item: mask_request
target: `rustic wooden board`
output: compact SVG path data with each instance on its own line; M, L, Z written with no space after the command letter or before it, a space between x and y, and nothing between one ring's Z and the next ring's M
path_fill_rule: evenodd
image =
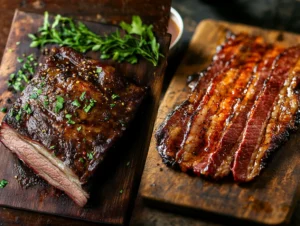
M149 85L149 95L142 105L131 127L127 132L125 136L108 155L107 158L100 167L97 176L95 176L93 188L91 194L91 200L85 208L80 208L71 200L65 195L58 195L56 190L52 186L38 185L31 187L26 190L22 188L14 177L17 173L19 166L19 161L0 143L0 179L6 178L10 183L4 189L0 189L0 205L10 207L29 210L75 218L91 221L115 224L122 224L127 220L128 212L132 203L131 201L137 190L150 140L159 101L162 85L164 72L166 65L166 57L161 60L159 66L154 67L149 63L142 59L137 65L132 65L125 63L116 65L123 75L130 76L139 83ZM29 47L30 40L27 36L28 33L35 33L43 21L43 16L38 14L28 13L16 11L0 69L0 107L4 106L9 107L18 96L19 94L15 95L7 90L7 82L9 74L17 71L21 66L17 61L17 57L23 54L27 54L33 53L38 57L42 54L38 49ZM97 33L102 34L114 31L117 27L89 22L84 22L88 27ZM170 35L166 35L159 39L162 49L163 54L167 56L170 39ZM92 58L99 59L97 54L88 53ZM4 114L0 113L1 122ZM111 61L105 61L113 65L115 64ZM15 44L20 41L20 45Z
M242 32L246 32L257 35L261 35L269 42L274 42L287 46L295 45L300 43L300 35L288 33L282 33L239 24L234 24L209 20L205 20L199 24L191 42L187 53L172 81L159 109L142 179L140 190L142 196L153 205L171 207L180 212L199 213L205 211L246 220L269 224L279 224L288 221L297 200L297 196L300 172L299 171L300 159L299 152L300 132L293 134L288 142L277 151L268 166L254 182L248 184L240 185L233 183L231 178L215 182L207 180L203 178L194 177L174 170L164 165L156 149L154 135L155 131L165 118L167 114L186 98L189 91L186 85L187 76L204 69L209 64L217 46L224 41L226 30L229 29L236 33Z

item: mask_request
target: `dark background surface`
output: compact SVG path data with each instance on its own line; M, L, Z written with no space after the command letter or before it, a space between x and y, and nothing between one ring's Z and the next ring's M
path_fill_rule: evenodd
M289 0L173 0L172 6L182 15L184 22L185 29L182 39L170 57L164 84L165 91L171 79L171 78L182 58L189 42L198 23L207 18L247 24L266 28L290 31L300 33L300 0ZM81 19L103 22L116 22L120 17L130 19L132 12L130 8L123 5L131 1L129 0L118 1L114 0L72 0L68 1L64 0L0 0L0 59L2 56L9 31L13 15L16 8L33 12L42 12L47 9L49 12L71 14ZM145 205L138 194L136 201L136 204L132 216L132 220L128 224L138 226L142 225L153 226L189 225L206 226L229 225L248 225L248 223L242 222L203 212L195 217L184 216L177 212L177 214L151 208ZM95 225L74 220L23 211L1 208L0 211L0 225ZM292 218L290 225L300 225L300 204L299 201ZM147 13L147 7L140 7L140 13L145 15L149 21L153 20L155 16ZM147 3L157 3L166 2L163 0L140 0L140 4ZM113 2L120 2L124 4L115 5L113 8L108 6Z

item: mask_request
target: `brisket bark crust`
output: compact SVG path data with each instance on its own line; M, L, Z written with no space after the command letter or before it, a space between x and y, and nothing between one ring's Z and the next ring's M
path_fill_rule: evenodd
M156 132L157 148L165 163L179 166L182 171L217 178L222 178L232 172L236 181L244 182L253 180L260 172L271 150L275 149L282 140L286 140L286 135L289 129L294 129L296 117L299 107L299 96L296 90L299 81L300 55L300 47L292 47L288 49L264 43L261 37L240 34L231 37L219 48L211 64L199 80L189 97L169 115Z
M0 138L1 142L39 175L52 185L63 191L73 199L78 205L85 206L89 195L81 186L87 182L103 159L107 151L122 135L132 118L146 93L145 88L138 87L117 73L114 68L91 59L87 59L70 48L62 47L53 49L50 55L10 110L3 120L0 132Z

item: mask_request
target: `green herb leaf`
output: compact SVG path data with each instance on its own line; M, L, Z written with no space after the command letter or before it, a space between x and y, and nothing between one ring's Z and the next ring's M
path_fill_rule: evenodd
M8 112L7 111L7 108L6 107L2 107L0 111L4 113Z
M8 183L8 181L4 179L3 178L0 182L0 188L4 188Z
M77 130L78 132L81 131L82 127L80 126L76 128L78 129Z
M55 149L56 146L54 144L52 147L51 145L49 149L51 150Z
M64 116L68 119L67 123L70 124L75 124L75 123L72 119L71 121L72 115L71 114L67 114Z
M82 101L84 101L86 93L85 90L81 95L79 99Z
M115 94L112 94L111 98L114 100L119 98L119 95Z
M118 192L121 194L123 194L123 189L122 189Z
M79 161L82 163L84 163L84 159L82 158L83 157L79 158Z
M64 98L60 96L56 96L55 112L55 113L59 113L63 108L64 104Z
M101 73L103 71L101 67L97 67L97 73Z
M46 108L49 104L48 96L47 98L46 96L43 103Z
M111 109L112 108L116 106L116 105L117 104L113 103L111 104L110 105Z
M80 107L81 105L78 100L74 100L72 103L72 105L77 106L75 107Z
M89 160L92 160L93 158L93 153L91 152L86 154L88 155L87 156Z
M24 110L27 114L31 114L32 112L32 111L30 107L29 103L26 103L23 108Z
M35 58L32 54L25 58L18 57L17 60L19 63L23 63L22 67L15 73L12 73L8 82L8 86L16 91L23 91L24 89L24 82L28 83L33 76L36 66Z
M19 57L18 56L17 60L19 63L23 63L24 61L24 59L23 59Z
M84 106L83 110L87 113L91 110L92 106L93 108L96 102L96 100L92 99L90 99L90 103L89 104Z
M38 95L42 94L42 89L37 89L37 93Z
M32 99L37 99L38 98L38 94L36 93L32 93L29 98Z
M15 117L15 119L19 122L21 119L22 112L21 109L20 109Z
M28 35L32 40L30 47L41 47L47 44L56 44L62 46L68 46L82 53L89 51L89 50L101 52L101 59L107 59L111 58L119 62L125 61L133 64L137 63L139 57L143 57L155 66L158 64L159 57L163 55L159 53L159 45L152 31L153 27L152 25L145 25L139 16L134 16L133 15L131 25L121 21L120 26L127 32L124 34L120 34L119 30L108 35L104 36L99 36L91 31L81 22L76 23L71 18L58 15L55 16L54 22L50 24L48 19L49 15L45 11L44 22L43 26L39 28L39 32L37 36L30 34Z

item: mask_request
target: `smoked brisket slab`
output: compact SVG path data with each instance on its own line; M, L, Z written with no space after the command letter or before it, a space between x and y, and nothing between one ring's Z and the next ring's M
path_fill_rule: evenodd
M103 159L109 148L111 148L122 135L126 129L128 124L132 119L146 92L145 88L138 87L117 73L113 67L103 64L98 61L85 58L70 48L62 47L52 49L51 54L40 67L37 73L6 115L2 123L0 133L0 139L3 144L50 184L65 192L69 196L80 206L85 206L89 196L82 186L87 182Z
M292 47L288 49L265 43L261 37L239 34L230 36L225 43L217 51L210 66L202 75L186 101L177 107L167 118L156 132L157 148L165 163L179 166L182 171L215 178L221 178L228 175L232 172L236 181L244 182L253 180L261 171L270 152L278 147L287 137L289 129L295 129L296 117L299 107L299 95L297 89L299 79L300 53L300 47Z

